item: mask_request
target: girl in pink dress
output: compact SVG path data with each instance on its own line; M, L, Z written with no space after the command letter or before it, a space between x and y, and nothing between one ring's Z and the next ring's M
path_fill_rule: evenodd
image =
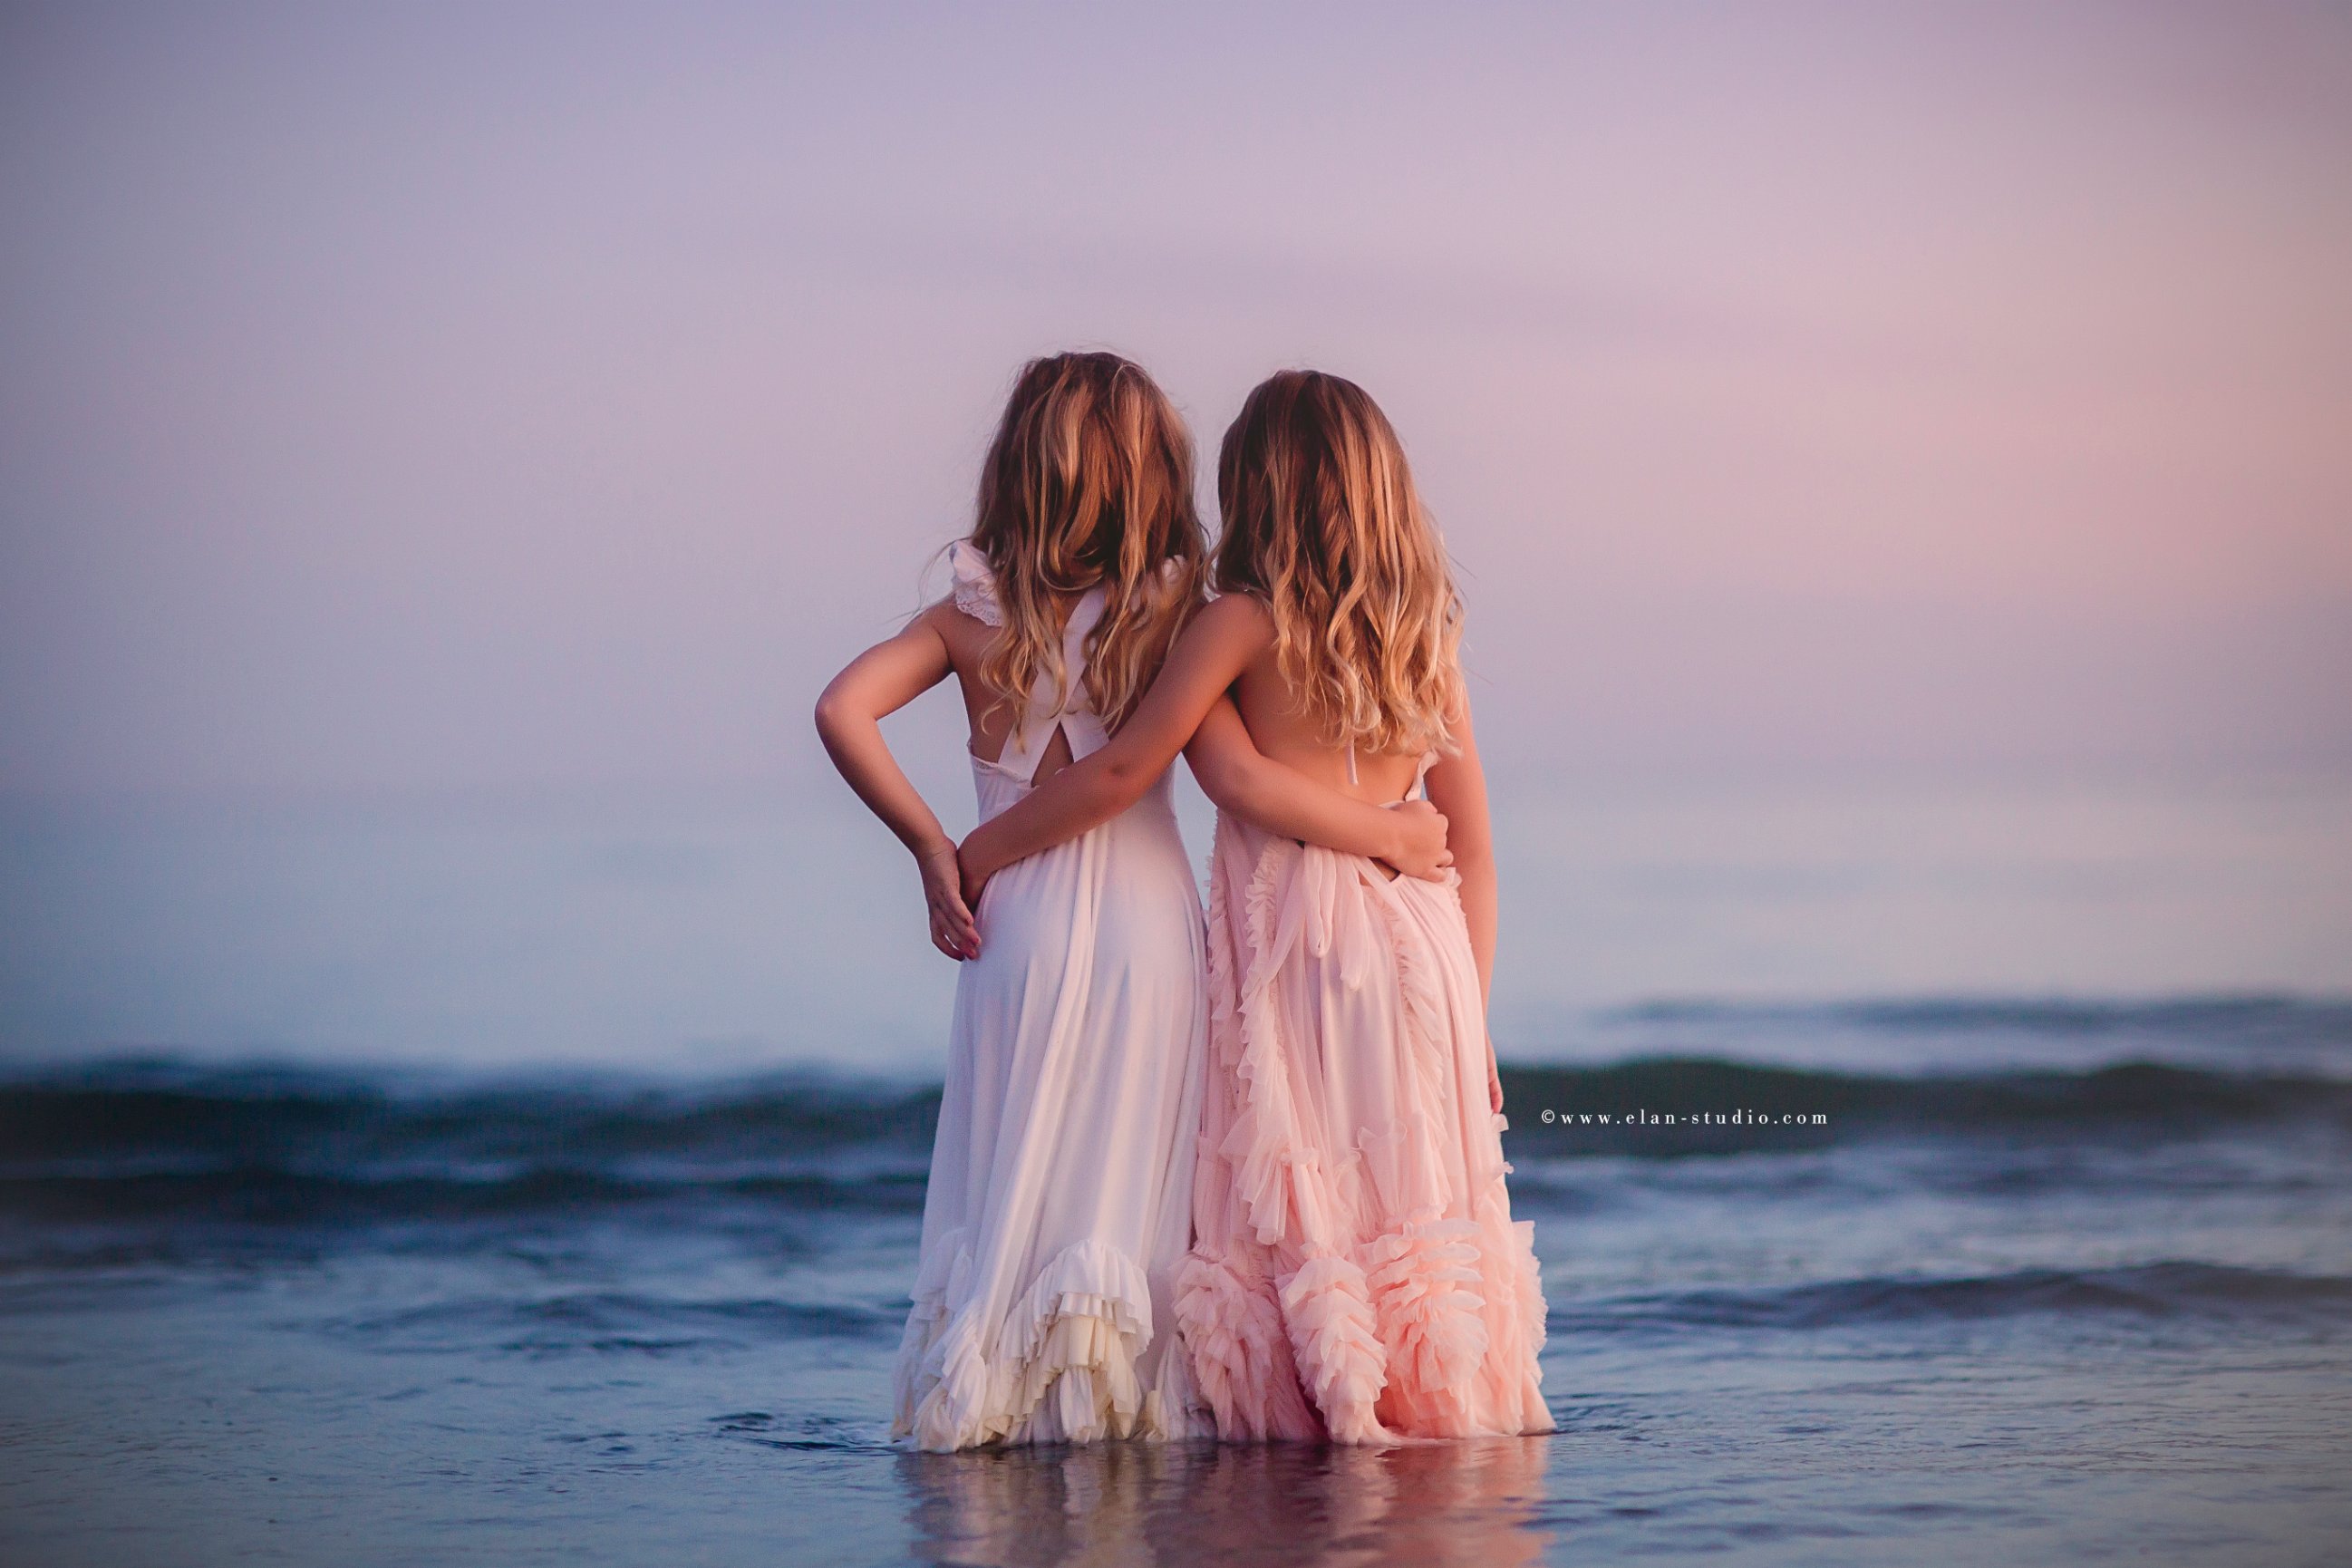
M1208 1425L1173 1327L1179 1271L1186 1263L1207 1029L1202 912L1160 767L1116 814L1000 876L969 906L960 891L956 848L884 744L878 720L953 676L971 719L971 763L982 818L1009 808L1054 771L1100 748L1132 711L1177 629L1200 607L1206 549L1193 503L1190 437L1172 407L1139 366L1106 353L1042 358L1024 369L986 458L973 532L950 547L953 591L840 672L819 702L816 724L843 775L918 858L936 946L961 963L911 1305L897 1367L894 1432L923 1447L1192 1434ZM1293 833L1436 874L1444 830L1433 813L1400 819L1255 756L1238 722L1196 747L1196 759L1216 753L1219 805Z
M1221 448L1217 598L1193 616L1138 710L1112 742L977 829L960 850L966 885L1123 809L1187 742L1214 797L1222 757L1249 754L1212 742L1238 721L1264 757L1370 803L1396 806L1419 791L1448 819L1452 866L1435 881L1397 876L1371 858L1307 844L1221 811L1212 868L1208 938L1211 1040L1193 1190L1193 1246L1178 1277L1177 1316L1198 1387L1226 1438L1316 1437L1352 1442L1544 1433L1554 1426L1538 1390L1545 1314L1530 1224L1510 1219L1500 1092L1485 1022L1497 917L1486 795L1457 660L1462 613L1441 544L1417 498L1400 443L1376 404L1349 381L1289 371L1254 390Z

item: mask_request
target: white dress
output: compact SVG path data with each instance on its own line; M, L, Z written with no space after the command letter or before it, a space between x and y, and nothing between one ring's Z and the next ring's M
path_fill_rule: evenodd
M1213 1433L1174 1329L1173 1281L1190 1244L1193 1166L1206 1043L1204 916L1164 773L1134 806L1089 832L1010 866L991 879L976 911L982 953L961 967L911 1310L897 1362L893 1433L923 1448ZM1065 636L1067 705L1056 711L1049 673L1000 761L972 760L982 821L1020 800L1056 728L1082 758L1108 739L1082 688L1084 639L1102 610L1099 588L1075 607ZM956 606L992 625L1002 625L985 559L965 541L952 547Z

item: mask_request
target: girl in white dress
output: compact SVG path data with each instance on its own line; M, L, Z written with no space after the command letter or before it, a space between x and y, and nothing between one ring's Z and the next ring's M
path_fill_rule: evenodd
M983 466L975 529L950 547L953 592L841 671L818 702L816 726L842 774L918 858L934 945L961 962L912 1305L897 1364L893 1434L939 1451L991 1443L1200 1435L1213 1430L1173 1331L1175 1276L1188 1247L1207 1024L1204 930L1196 885L1177 828L1164 765L1131 804L1087 832L1001 871L971 909L962 897L956 847L889 754L877 721L953 673L965 698L981 820L1004 811L1044 777L1102 747L1143 694L1175 634L1202 601L1207 552L1192 500L1191 439L1171 406L1141 369L1116 355L1088 353L1033 361L1019 378ZM1442 817L1380 810L1257 757L1238 721L1204 727L1194 763L1212 758L1219 804L1279 832L1434 876L1444 852Z

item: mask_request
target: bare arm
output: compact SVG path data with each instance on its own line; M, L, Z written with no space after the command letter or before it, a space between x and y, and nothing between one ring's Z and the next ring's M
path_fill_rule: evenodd
M1234 679L1270 643L1272 630L1263 610L1246 599L1228 596L1203 608L1180 637L1142 702L1106 746L1054 775L966 838L961 853L968 900L1001 868L1088 830L1130 806L1186 747L1213 800L1285 835L1388 861L1433 878L1445 852L1445 826L1433 810L1387 810L1330 789L1266 759L1255 748L1225 693ZM1222 707L1232 724L1213 724L1206 745L1197 740L1205 720Z
M1180 636L1144 699L1105 746L1056 773L1013 805L982 824L963 842L961 854L965 887L976 890L1001 868L1091 829L1133 805L1192 738L1201 721L1270 636L1255 606L1229 597L1206 605Z
M1379 807L1314 781L1260 753L1230 697L1220 694L1185 748L1185 756L1204 793L1221 808L1283 836L1386 862L1412 875L1434 879L1450 861L1446 818L1427 802L1409 801L1393 807Z
M830 758L854 791L916 857L923 881L933 942L945 953L959 960L978 955L978 929L961 895L955 844L896 762L881 734L878 722L953 673L949 650L934 619L945 607L934 605L898 635L866 650L836 675L817 700L814 722Z
M1460 749L1457 754L1442 757L1427 773L1427 795L1447 819L1462 903L1481 987L1482 1005L1490 998L1498 926L1497 883L1486 791L1466 702L1452 729ZM1495 1110L1500 1111L1503 1099L1489 1038L1490 1094Z
M1496 879L1486 792L1467 708L1452 727L1460 749L1458 754L1443 757L1429 769L1426 784L1430 799L1447 818L1463 904L1484 998L1490 993L1497 928Z

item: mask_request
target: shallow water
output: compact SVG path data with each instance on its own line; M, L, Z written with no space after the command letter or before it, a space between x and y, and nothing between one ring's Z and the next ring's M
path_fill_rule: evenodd
M18 1076L0 1098L0 1557L25 1563L1532 1563L1634 1557L1766 1563L2336 1563L2352 1539L2352 1016L2343 1005L2240 1000L2051 1013L2030 1006L1657 1011L1596 1024L1713 1053L1509 1073L1516 1209L1534 1220L1551 1308L1544 1385L1561 1428L1550 1437L1359 1452L1200 1444L921 1456L886 1442L887 1371L911 1279L933 1089L802 1075L756 1079L525 1079L123 1062ZM1809 1039L1830 1059L1946 1063L1901 1074L1790 1064ZM1695 1127L1570 1121L1625 1111L1726 1118Z

